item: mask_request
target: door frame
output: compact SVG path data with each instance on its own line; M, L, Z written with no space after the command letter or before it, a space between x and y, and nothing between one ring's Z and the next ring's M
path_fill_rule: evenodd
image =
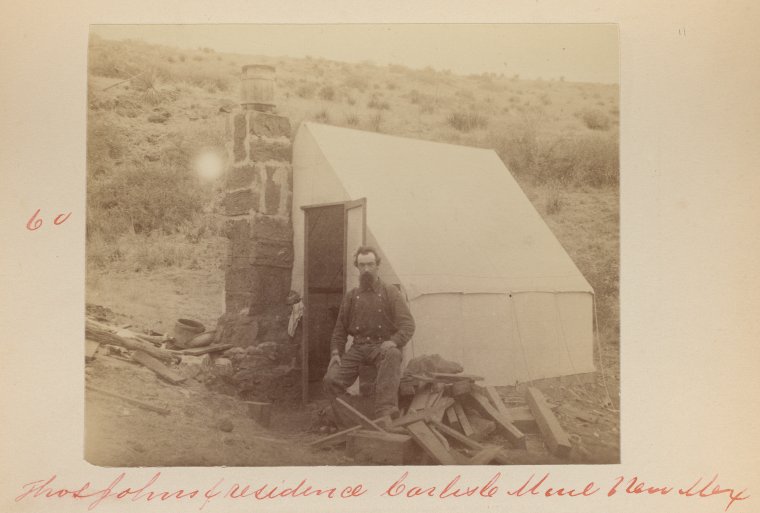
M366 226L367 212L367 199L364 197L356 200L352 200L300 206L303 212L304 220L304 238L303 242L304 254L304 270L303 293L302 300L304 304L302 323L301 358L301 372L302 402L305 406L309 401L309 341L308 337L310 320L309 315L309 248L309 225L307 217L308 211L320 208L342 205L344 206L343 226L344 231L343 242L343 256L342 260L343 270L343 287L342 296L346 293L347 273L346 263L348 259L348 215L348 211L355 208L362 208L362 245L366 244L367 230Z

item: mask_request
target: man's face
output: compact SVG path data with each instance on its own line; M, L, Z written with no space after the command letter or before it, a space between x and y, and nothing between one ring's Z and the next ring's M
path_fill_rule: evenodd
M378 267L374 253L369 253L367 254L359 254L357 257L357 264L359 272L360 283L364 286L369 286L374 282L377 277L378 271Z

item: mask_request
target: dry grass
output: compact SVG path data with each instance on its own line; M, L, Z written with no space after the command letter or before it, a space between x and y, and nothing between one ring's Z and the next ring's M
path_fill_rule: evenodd
M617 86L556 81L534 81L494 74L463 76L431 68L415 69L397 65L349 64L314 58L297 59L221 54L201 50L185 50L136 42L113 42L92 37L89 54L88 189L88 262L95 269L119 269L138 275L197 265L218 275L221 260L212 263L201 258L195 247L217 238L213 228L187 239L189 226L203 223L201 214L214 200L214 190L195 187L187 165L197 147L224 147L226 114L218 114L220 102L236 102L241 65L255 62L277 66L275 101L279 112L292 120L313 119L392 134L495 149L525 190L596 291L603 337L614 339L617 335L618 230L619 114ZM148 229L133 221L141 216L166 219L167 230L155 223ZM133 182L144 183L147 201L120 191L133 187ZM146 123L155 108L171 114L166 123ZM111 84L148 70L146 78L103 91ZM349 104L348 114L325 104L333 106ZM187 184L179 192L171 182Z

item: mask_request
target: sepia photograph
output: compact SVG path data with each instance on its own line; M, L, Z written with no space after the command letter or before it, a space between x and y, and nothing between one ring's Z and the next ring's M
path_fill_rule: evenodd
M617 24L418 24L216 25L90 25L87 57L87 126L84 411L84 459L100 467L512 465L620 464L620 50Z

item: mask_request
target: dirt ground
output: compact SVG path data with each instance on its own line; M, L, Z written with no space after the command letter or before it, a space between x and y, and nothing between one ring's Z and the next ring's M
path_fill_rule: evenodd
M278 466L351 465L358 464L346 456L342 448L310 449L307 444L325 435L319 432L319 411L325 404L318 400L304 408L299 404L275 404L270 427L262 427L249 417L246 404L234 397L209 391L199 380L191 378L177 386L161 380L151 371L137 363L110 354L101 346L94 360L85 366L86 398L85 431L85 457L90 463L101 466ZM613 405L604 407L605 388L599 374L594 383L584 384L573 378L542 383L541 388L554 406L559 420L570 436L574 448L569 458L562 460L548 453L539 433L527 433L527 450L507 450L515 464L610 463L619 462L619 432L618 393L613 394ZM130 324L129 318L101 306L89 305L87 313L118 326ZM162 415L92 389L108 390L168 410L168 414ZM523 402L520 394L509 386L498 389L508 406ZM487 441L509 445L499 434L492 434ZM607 386L617 390L616 376L609 375Z

